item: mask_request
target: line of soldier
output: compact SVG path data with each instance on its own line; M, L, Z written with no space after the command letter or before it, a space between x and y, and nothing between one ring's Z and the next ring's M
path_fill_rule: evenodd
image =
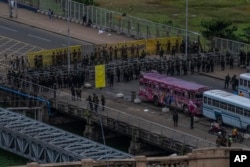
M98 96L94 93L92 98L90 94L86 100L88 101L88 104L90 111L94 111L96 112L100 111L98 109L99 103L99 99ZM104 96L105 95L101 95L101 108L103 112L105 107L106 101L106 100Z

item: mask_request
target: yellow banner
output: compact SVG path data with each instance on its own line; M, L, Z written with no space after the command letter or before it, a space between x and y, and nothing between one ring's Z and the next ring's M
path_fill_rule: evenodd
M102 88L106 86L105 75L105 65L96 65L95 68L95 87L98 88Z
M41 65L41 67L50 66L67 64L68 60L68 47L63 47L65 48L58 48L47 50L43 50L35 52L32 52L27 54L27 59L30 67L37 67L37 64ZM70 53L69 51L70 57L70 61L71 63L75 63L81 61L82 59L82 50L80 45L75 45L77 46L70 46ZM42 57L38 60L40 60L40 62L37 62L37 57Z

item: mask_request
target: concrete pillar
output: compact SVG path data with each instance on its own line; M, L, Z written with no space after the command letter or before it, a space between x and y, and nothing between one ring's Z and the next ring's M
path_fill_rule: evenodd
M81 166L84 167L93 167L94 161L95 160L89 159L82 159L81 162Z
M139 142L138 141L137 137L132 137L131 142L130 140L130 145L128 151L129 153L134 155L138 153L140 151L141 147L141 143Z
M84 133L83 131L83 136L89 139L93 140L97 140L99 136L97 132L100 132L95 130L96 127L92 125L91 121L88 119L87 124L85 126Z
M135 156L134 158L136 162L136 167L147 167L147 160L145 156Z
M36 162L30 162L32 163L27 163L27 167L39 167L40 165Z

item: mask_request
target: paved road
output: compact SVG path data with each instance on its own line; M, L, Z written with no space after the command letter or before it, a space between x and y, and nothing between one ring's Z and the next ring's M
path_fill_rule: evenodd
M6 19L0 18L0 35L20 41L21 41L28 44L38 46L45 49L52 49L67 46L67 42L68 38L69 37L58 34L47 31L33 27L34 26L29 26L15 22ZM70 45L82 45L91 44L91 43L81 40L70 38Z

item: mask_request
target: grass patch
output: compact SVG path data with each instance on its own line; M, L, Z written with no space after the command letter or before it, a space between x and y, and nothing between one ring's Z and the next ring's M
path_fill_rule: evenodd
M116 0L95 0L100 7L134 16L161 23L165 24L171 22L173 25L185 29L186 9L186 0L128 0L124 1ZM237 34L242 31L243 28L250 26L249 22L250 4L250 0L192 0L188 0L189 5L189 29L192 31L200 32L201 28L200 24L201 20L207 20L221 18L229 20L233 22L238 28Z

